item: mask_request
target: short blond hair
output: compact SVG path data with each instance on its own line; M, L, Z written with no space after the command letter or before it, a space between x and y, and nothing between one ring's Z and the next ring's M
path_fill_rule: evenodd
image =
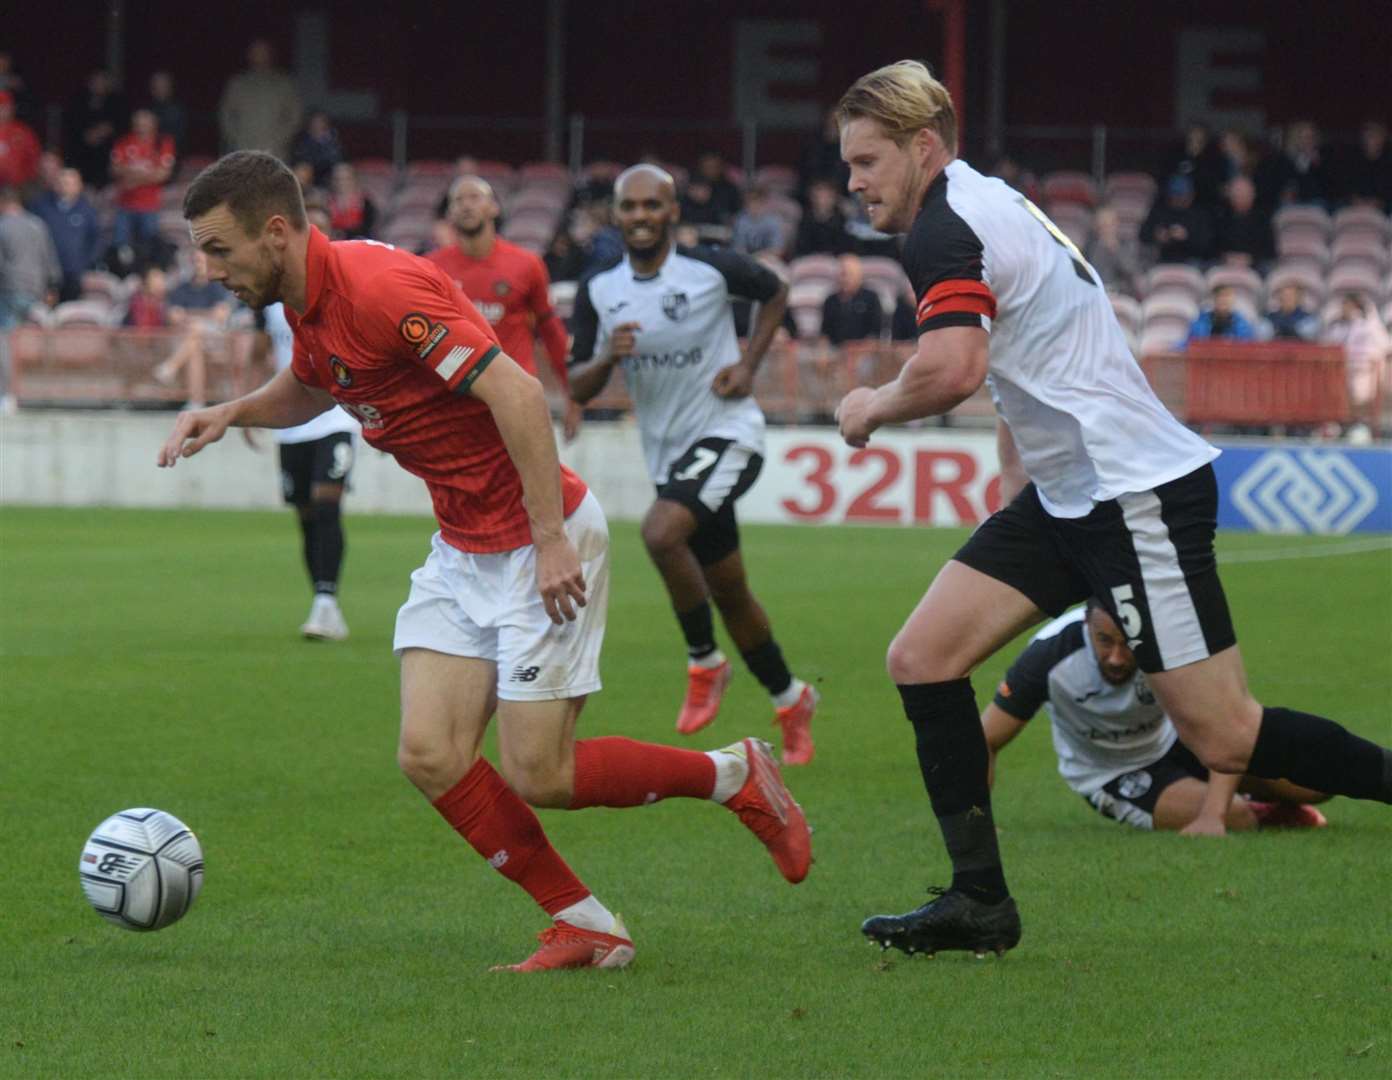
M938 135L949 152L955 153L957 146L957 122L954 105L945 86L934 77L926 65L919 61L905 60L878 69L858 79L839 101L836 112L838 124L843 128L854 119L865 118L878 122L888 137L901 147L920 129L928 128Z

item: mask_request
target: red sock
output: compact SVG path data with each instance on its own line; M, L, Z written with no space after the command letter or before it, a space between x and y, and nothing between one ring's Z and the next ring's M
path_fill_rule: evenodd
M521 886L551 916L591 895L549 843L534 812L506 783L487 761L481 757L459 782L432 804L449 823L492 866L504 876Z
M716 779L715 765L705 753L616 737L604 737L576 741L574 756L574 779L571 809L599 806L617 808L638 806L673 797L708 798L713 792Z

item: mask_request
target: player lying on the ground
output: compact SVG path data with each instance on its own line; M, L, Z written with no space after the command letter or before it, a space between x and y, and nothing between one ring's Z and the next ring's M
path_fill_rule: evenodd
M1013 663L981 718L989 749L992 782L997 756L1043 705L1049 715L1059 771L1067 785L1103 815L1141 829L1176 830L1189 835L1224 835L1227 829L1248 830L1263 827L1321 827L1327 822L1311 804L1329 796L1285 782L1243 775L1211 773L1182 742L1141 672L1123 633L1095 598L1047 625Z
M795 884L806 876L811 860L809 829L764 742L753 739L705 753L617 738L576 738L577 722L588 695L600 690L599 663L608 596L609 538L603 511L580 477L560 465L541 385L502 351L493 330L443 270L419 257L370 241L333 242L308 223L298 182L285 165L262 151L237 151L203 170L185 193L184 214L210 274L255 310L281 301L294 336L293 363L258 390L216 407L181 413L157 460L167 468L223 437L229 426L283 428L305 423L338 403L361 420L364 440L428 483L440 529L397 617L394 648L401 660L400 768L450 825L500 874L519 885L553 920L535 954L509 971L625 966L635 953L622 920L596 898L551 846L532 808L637 807L674 797L716 801L735 813L769 850L784 877ZM500 771L482 756L483 735L496 714Z

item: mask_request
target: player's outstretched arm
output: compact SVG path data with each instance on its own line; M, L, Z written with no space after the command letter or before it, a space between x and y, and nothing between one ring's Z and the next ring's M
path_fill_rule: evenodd
M758 310L741 362L723 369L715 375L712 388L718 396L732 398L747 396L752 390L754 377L770 346L776 332L781 325L787 308L788 286L781 280L773 296L759 304Z
M576 606L586 605L585 582L579 556L564 531L564 515L560 481L560 466L542 384L505 355L499 353L474 381L469 391L487 405L520 478L536 555L538 588L548 615L556 625L576 619Z
M884 425L944 414L972 395L984 382L988 369L988 333L983 329L972 326L949 326L924 332L919 336L917 350L904 365L896 379L876 389L859 388L846 395L837 410L837 418L842 436L851 446L864 446L873 432Z
M1029 482L1011 432L1004 420L998 417L996 424L997 445L1001 476L1001 505L1008 505Z
M1242 779L1241 775L1210 772L1205 788L1203 801L1195 818L1180 831L1183 836L1225 836L1227 831L1225 822L1231 805Z
M191 457L209 444L221 439L229 426L279 428L290 427L306 422L334 405L333 399L328 393L305 385L287 368L257 390L220 405L180 413L172 433L158 453L157 464L161 467L173 467L181 457Z
M569 370L569 393L573 401L583 404L601 392L611 376L614 367L627 356L633 355L636 349L636 333L642 329L638 322L625 322L615 327L609 341L607 350L582 359L578 351L573 354L572 366ZM578 337L576 349L580 349Z
M996 761L999 752L1025 728L1026 722L1013 717L992 702L984 710L981 718L988 748L988 784L993 787Z

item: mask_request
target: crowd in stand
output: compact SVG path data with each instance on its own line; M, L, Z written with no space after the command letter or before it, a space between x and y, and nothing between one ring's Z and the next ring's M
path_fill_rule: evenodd
M1116 174L1101 188L1083 174L1052 174L1040 180L1010 157L1001 157L990 171L1042 206L1098 272L1138 353L1208 338L1338 341L1378 368L1387 349L1383 305L1392 306L1392 157L1385 124L1371 120L1361 126L1357 146L1331 153L1314 124L1297 121L1270 142L1193 125L1156 175ZM39 110L8 55L0 51L0 332L57 305L101 299L117 306L109 321L137 327L210 326L233 306L197 281L178 207L183 185L206 158L188 158L188 115L167 72L153 72L136 101L123 94L104 71L93 72L63 109L63 145L44 148L35 131ZM310 210L336 238L379 238L422 252L456 242L447 212L447 187L459 175L487 175L504 205L503 235L537 251L560 290L623 250L609 207L617 164L597 162L575 178L556 165L513 166L462 157L452 165L413 163L400 175L387 161L349 163L328 113L304 109L293 79L278 67L268 43L253 42L243 71L228 79L218 109L222 150L257 147L279 155L299 175ZM847 190L833 113L803 147L796 167L771 165L747 176L712 149L688 168L664 162L680 187L679 243L729 244L772 265L792 283L787 336L834 345L914 339L913 295L895 263L896 241L875 232ZM1367 274L1356 280L1330 273L1332 218L1302 248L1281 225L1295 207L1330 214L1346 207L1368 207L1387 223L1380 250L1364 249ZM180 289L198 291L205 314L190 323ZM183 361L158 369L171 378Z

